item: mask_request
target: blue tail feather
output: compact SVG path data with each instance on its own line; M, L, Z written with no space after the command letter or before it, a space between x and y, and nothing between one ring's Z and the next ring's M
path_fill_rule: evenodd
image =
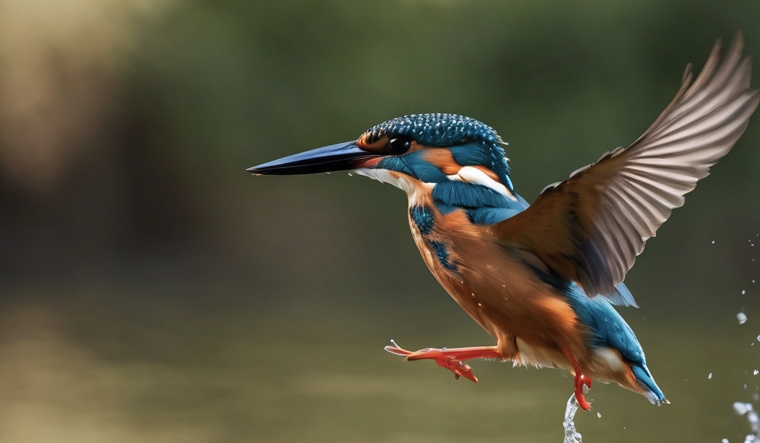
M580 287L572 282L563 293L564 293L579 319L592 333L590 346L612 348L618 351L623 359L629 364L634 375L641 386L648 391L647 398L654 404L669 403L655 381L647 367L644 352L633 331L611 304L610 300L605 296L587 297ZM626 288L621 284L620 286L630 295ZM623 298L628 298L622 293ZM631 296L628 300L633 300Z

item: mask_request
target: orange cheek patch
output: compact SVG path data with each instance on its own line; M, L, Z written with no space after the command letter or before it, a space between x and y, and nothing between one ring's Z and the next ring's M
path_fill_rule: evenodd
M446 175L456 175L462 167L454 160L450 151L444 148L428 148L423 158L426 161L437 167Z

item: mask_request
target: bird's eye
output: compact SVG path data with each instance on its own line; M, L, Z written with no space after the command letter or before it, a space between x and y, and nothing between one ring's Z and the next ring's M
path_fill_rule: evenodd
M400 136L390 139L387 145L387 149L389 154L394 155L400 155L405 153L410 150L411 144L411 140L405 137Z

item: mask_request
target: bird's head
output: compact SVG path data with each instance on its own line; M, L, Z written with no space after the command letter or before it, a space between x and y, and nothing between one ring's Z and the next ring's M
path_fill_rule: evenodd
M409 192L418 184L435 184L451 181L469 182L483 185L503 193L514 194L503 146L505 144L492 128L474 119L460 115L435 113L431 114L413 114L386 121L367 130L356 140L324 147L289 156L247 169L255 175L286 175L346 171L352 171L396 186Z

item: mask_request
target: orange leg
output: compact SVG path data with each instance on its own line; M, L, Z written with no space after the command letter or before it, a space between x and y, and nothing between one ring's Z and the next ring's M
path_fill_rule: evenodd
M574 370L575 375L574 380L575 396L579 406L585 410L590 410L590 405L584 396L583 389L584 384L590 389L592 385L592 380L581 372L580 368L572 352L564 349L562 351Z
M404 357L408 360L412 360L432 359L440 366L453 372L457 380L462 376L476 383L479 382L477 378L472 372L471 367L462 361L477 359L484 359L503 358L497 346L491 346L443 349L431 348L422 349L414 352L401 348L392 340L392 346L387 346L384 348L387 352Z

